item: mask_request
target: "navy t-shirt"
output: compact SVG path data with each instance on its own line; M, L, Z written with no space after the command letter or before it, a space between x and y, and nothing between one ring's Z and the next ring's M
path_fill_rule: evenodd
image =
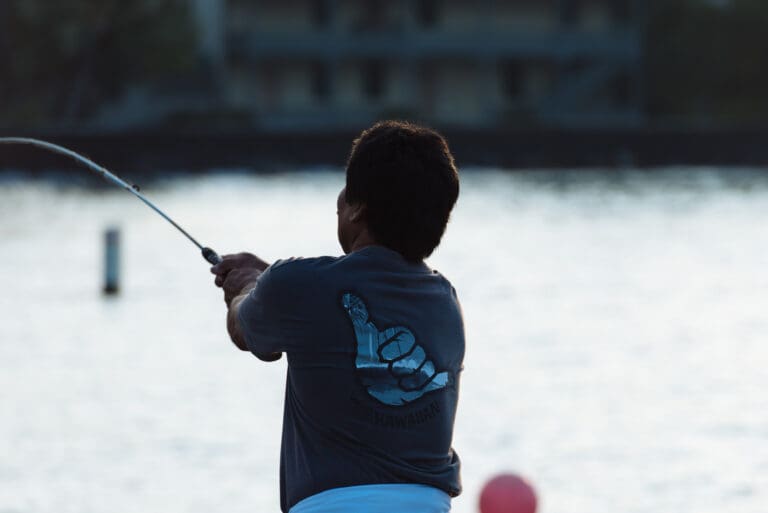
M282 260L274 263L260 277L255 288L240 305L240 322L248 348L257 355L279 352L287 353L288 365L281 453L281 507L284 512L304 498L332 488L367 484L408 483L432 485L455 497L461 490L458 458L451 445L465 345L462 316L454 288L444 277L423 263L409 263L396 252L380 246L370 246L345 256Z

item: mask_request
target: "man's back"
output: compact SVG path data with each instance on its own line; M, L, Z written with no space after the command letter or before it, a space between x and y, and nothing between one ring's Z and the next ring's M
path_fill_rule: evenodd
M455 496L460 492L459 459L450 447L464 350L464 335L460 309L453 288L445 278L422 263L409 262L396 252L380 246L369 246L339 258L292 259L275 263L259 278L257 285L240 307L240 321L249 349L258 354L286 352L289 364L286 391L281 458L281 505L284 512L305 498L330 489L350 486L392 483L426 484Z
M450 497L460 494L459 461L451 446L464 348L464 329L456 294L449 282L423 264L441 241L459 193L459 174L446 140L434 130L400 121L383 121L365 130L353 142L346 169L346 183L336 198L337 238L346 256L339 258L290 259L270 266L250 252L226 256L212 270L228 307L227 330L235 346L269 362L287 354L288 364L281 458L281 506L284 512L299 504L293 513L410 511L443 512L450 510Z

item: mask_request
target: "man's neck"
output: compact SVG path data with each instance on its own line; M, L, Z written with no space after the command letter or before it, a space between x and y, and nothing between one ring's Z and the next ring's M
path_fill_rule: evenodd
M364 229L354 238L350 245L350 253L357 251L369 246L382 245L378 242L377 242L367 229Z

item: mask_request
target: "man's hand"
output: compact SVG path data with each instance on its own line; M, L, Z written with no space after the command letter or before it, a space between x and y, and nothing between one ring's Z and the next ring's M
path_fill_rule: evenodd
M253 287L260 274L268 267L268 264L254 255L249 253L239 253L231 255L223 255L222 262L212 267L211 272L216 275L215 282L216 286L223 288L224 292L224 300L229 308L233 299L244 292L247 289Z
M269 265L265 262L252 254L245 252L231 255L224 255L220 263L211 267L211 272L216 275L215 282L216 286L223 288L224 292L224 299L228 308L227 319L227 329L234 344L240 349L244 351L248 350L238 319L239 304L246 298L248 293L255 287L257 279Z

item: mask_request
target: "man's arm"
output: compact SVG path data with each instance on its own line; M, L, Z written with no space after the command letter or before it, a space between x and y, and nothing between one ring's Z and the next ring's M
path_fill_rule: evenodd
M252 285L247 287L237 296L229 304L227 316L227 329L233 343L240 349L244 351L249 351L240 325L239 314L240 305L250 292L255 287L255 283Z
M241 293L233 298L229 306L227 317L227 328L231 339L238 348L244 351L250 351L245 340L241 326L240 317L240 307L242 303L248 296L255 287L255 282L252 284L248 285L243 289ZM252 352L256 357L263 361L271 362L280 359L283 354L279 352L263 353Z
M234 255L225 255L221 263L211 268L211 272L216 274L215 284L224 289L224 298L228 308L227 317L227 330L233 343L240 349L244 351L250 351L247 345L240 321L240 306L254 288L259 277L268 264L259 258L247 253L242 253ZM273 361L281 358L281 352L260 354L254 353L259 359L266 361Z

